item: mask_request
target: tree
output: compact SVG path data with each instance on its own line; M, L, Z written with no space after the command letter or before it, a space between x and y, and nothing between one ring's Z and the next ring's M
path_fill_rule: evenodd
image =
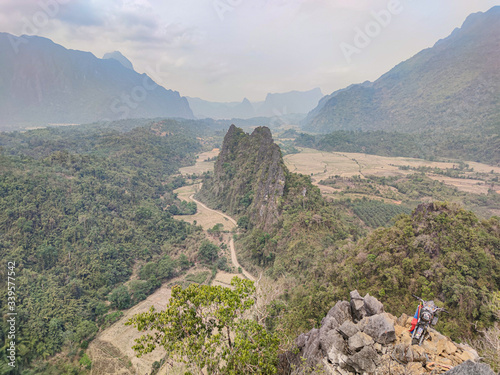
M113 290L113 291L108 298L108 299L113 307L119 309L126 309L131 306L130 305L131 301L130 295L126 286L123 285L119 287Z
M253 296L255 289L253 282L234 277L231 282L232 288L192 284L184 290L178 286L174 287L165 311L156 311L153 306L149 312L137 314L125 324L133 325L140 331L152 331L136 340L137 344L133 348L139 357L154 350L158 344L165 349L169 357L184 362L190 370L200 374L276 374L279 341L275 333L268 333L264 327L253 319L248 319L246 313L255 303Z
M212 264L217 260L218 256L218 247L212 243L208 241L204 241L201 245L199 249L198 255L199 255L201 261L205 263Z

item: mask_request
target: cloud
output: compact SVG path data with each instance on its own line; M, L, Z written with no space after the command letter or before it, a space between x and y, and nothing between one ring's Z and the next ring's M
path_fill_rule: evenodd
M295 89L304 90L319 86L327 93L356 82L375 79L396 64L422 49L430 46L460 25L469 13L480 10L485 11L494 4L496 0L479 0L457 4L456 0L442 0L437 7L435 0L400 0L406 8L352 64L347 64L339 47L340 42L352 42L356 27L362 27L372 19L371 10L379 11L388 5L388 0L220 0L230 6L222 21L214 8L214 0L58 0L61 4L58 10L43 27L36 27L35 34L47 37L68 48L90 51L98 57L109 51L119 50L131 61L138 72L154 71L159 82L186 95L204 97L211 100L238 101L245 97L256 100L263 99L268 91L281 92ZM0 0L0 23L4 31L19 35L26 29L25 22L42 10L40 4L56 0Z

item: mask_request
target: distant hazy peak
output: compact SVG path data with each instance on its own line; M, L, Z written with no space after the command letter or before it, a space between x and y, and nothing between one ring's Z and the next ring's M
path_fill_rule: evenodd
M103 59L114 59L121 63L123 66L131 70L134 70L133 65L125 56L118 51L113 51L115 52L106 53L103 57Z
M322 94L320 87L319 89L318 87L313 89L305 91L301 91L295 90L283 93L268 93L266 97L266 100L272 99L273 97L280 96L284 96L305 95L309 95L307 94L316 95L320 97L320 98L323 97L323 92Z

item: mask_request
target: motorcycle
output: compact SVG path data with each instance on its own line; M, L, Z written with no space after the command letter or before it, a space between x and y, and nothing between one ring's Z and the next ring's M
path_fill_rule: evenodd
M421 298L413 295L413 297L417 298L420 302L412 322L412 345L421 345L425 338L428 333L428 328L437 324L438 320L438 313L442 311L448 313L445 309L437 307L434 303L434 301L425 301Z

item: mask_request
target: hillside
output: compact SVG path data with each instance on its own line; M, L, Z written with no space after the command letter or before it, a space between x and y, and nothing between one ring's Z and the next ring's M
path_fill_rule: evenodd
M414 303L411 293L418 295L425 299L433 299L441 302L449 312L438 324L437 329L455 339L466 336L471 337L479 330L490 326L496 320L495 315L498 309L494 302L500 289L499 277L500 273L500 221L495 217L488 220L480 220L471 212L463 209L456 205L444 203L421 204L411 215L404 215L390 228L376 230L355 246L343 249L343 257L337 255L338 262L328 262L325 271L326 276L333 288L344 294L347 290L355 287L363 291L380 297L389 312L396 316L409 311Z
M409 215L401 215L397 221L388 228L380 228L365 236L368 231L357 217L357 207L340 202L327 202L308 176L292 173L284 166L278 150L265 128L257 129L252 136L233 126L226 136L213 173L207 175L199 197L210 205L229 212L238 218L239 233L236 242L241 264L257 273L262 272L273 278L285 277L288 281L287 292L276 302L275 309L281 320L274 323L289 335L304 332L312 325L316 326L333 304L355 289L378 296L386 305L387 311L395 315L411 314L415 304L412 293L441 302L451 313L442 318L436 329L457 340L476 337L481 329L487 329L495 323L498 306L493 302L499 292L500 258L499 247L500 235L498 217L482 221L473 213L453 204L443 203L422 204Z
M7 293L7 262L15 262L17 324L19 337L17 358L19 370L35 374L83 374L78 362L89 342L99 331L120 318L122 309L126 309L144 299L162 284L192 265L187 257L196 253L201 229L174 219L169 211L176 205L178 215L184 207L172 191L184 183L182 178L173 176L179 168L194 163L196 154L201 148L195 134L175 120L148 122L132 130L120 132L111 128L86 126L36 130L23 133L0 133L0 203L0 251L2 267L0 284L2 292L1 307L6 309ZM0 332L0 340L7 338L8 326L3 323ZM0 357L4 361L4 350Z
M88 52L69 50L45 38L34 36L15 36L5 33L0 33L0 114L0 130L12 130L19 127L66 123L71 124L88 123L100 120L111 120L131 118L175 117L194 118L188 103L177 91L168 90L156 84L145 74L140 74L126 67L115 58L100 59Z
M500 20L500 7L496 6L485 13L472 14L466 20L461 28L456 30L447 38L439 41L431 48L422 51L408 60L398 65L375 81L351 86L345 89L335 92L321 101L319 106L310 113L304 124L304 130L320 133L326 133L336 130L376 130L410 132L418 132L428 130L443 132L462 132L481 131L484 138L499 132L500 84L500 36L498 32L498 24Z

